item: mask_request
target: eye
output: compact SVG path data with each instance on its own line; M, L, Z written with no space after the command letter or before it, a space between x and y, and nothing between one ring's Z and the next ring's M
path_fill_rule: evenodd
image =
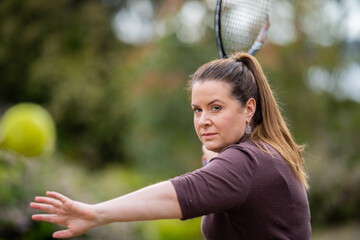
M212 105L212 110L215 111L219 111L223 108L221 106L215 105L213 107Z
M202 111L200 108L193 108L194 113L198 113Z

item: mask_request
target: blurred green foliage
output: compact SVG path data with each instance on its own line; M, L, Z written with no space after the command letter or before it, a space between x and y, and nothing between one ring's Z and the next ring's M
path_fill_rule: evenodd
M44 194L45 190L58 190L77 200L93 203L115 197L155 182L173 177L200 167L201 149L192 125L192 114L188 94L185 89L187 79L200 65L217 57L214 33L210 26L204 24L205 34L201 40L192 44L181 42L177 36L176 16L184 1L154 1L156 19L170 22L173 30L145 44L134 46L117 39L112 29L111 21L118 10L124 8L129 1L62 1L47 2L43 0L24 1L16 0L0 1L0 116L10 107L19 102L34 102L42 105L50 112L56 121L58 135L56 155L34 159L27 159L12 153L0 151L0 239L51 239L51 234L57 227L50 224L32 222L30 217L33 212L28 205L35 195ZM360 151L356 144L360 142L360 119L359 102L339 97L329 92L313 90L309 85L307 73L311 67L318 66L331 72L344 67L350 60L360 64L360 59L352 52L359 52L359 42L350 45L344 40L335 38L331 44L323 45L314 43L301 27L300 16L311 10L307 0L293 5L297 38L289 44L279 45L269 42L264 46L257 56L276 94L283 112L298 143L308 145L305 155L311 186L309 193L313 228L317 229L348 221L360 221ZM176 220L134 223L120 223L96 229L77 239L201 239L200 219L183 222ZM208 10L208 18L212 20L212 11Z

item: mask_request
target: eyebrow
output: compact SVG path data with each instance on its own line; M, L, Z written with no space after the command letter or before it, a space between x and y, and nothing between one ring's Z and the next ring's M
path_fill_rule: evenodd
M211 101L207 104L208 106L214 104L216 102L218 102L225 103L220 100L216 99L215 99ZM198 107L198 105L194 104L192 104L192 107Z

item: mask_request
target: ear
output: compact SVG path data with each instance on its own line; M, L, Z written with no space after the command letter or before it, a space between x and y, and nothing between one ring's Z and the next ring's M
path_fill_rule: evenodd
M246 119L247 122L251 122L251 120L254 114L255 114L256 108L256 102L254 98L250 98L246 103L245 105L246 117L245 115Z

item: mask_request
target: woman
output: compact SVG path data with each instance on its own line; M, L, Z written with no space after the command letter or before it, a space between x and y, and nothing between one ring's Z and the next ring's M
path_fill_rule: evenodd
M74 201L56 192L47 192L47 197L35 197L35 203L29 204L32 208L50 213L32 215L35 221L44 221L63 225L69 228L54 233L53 238L67 238L79 235L94 227L114 222L122 222L159 219L186 219L202 216L202 231L205 239L295 239L299 240L311 238L310 214L306 191L308 186L303 168L303 161L300 147L296 145L282 117L260 65L254 57L243 52L232 58L212 61L200 67L194 75L189 85L192 93L191 105L194 111L194 124L196 132L203 145L204 157L207 161L206 166L193 172L147 187L126 195L98 204L90 205Z

